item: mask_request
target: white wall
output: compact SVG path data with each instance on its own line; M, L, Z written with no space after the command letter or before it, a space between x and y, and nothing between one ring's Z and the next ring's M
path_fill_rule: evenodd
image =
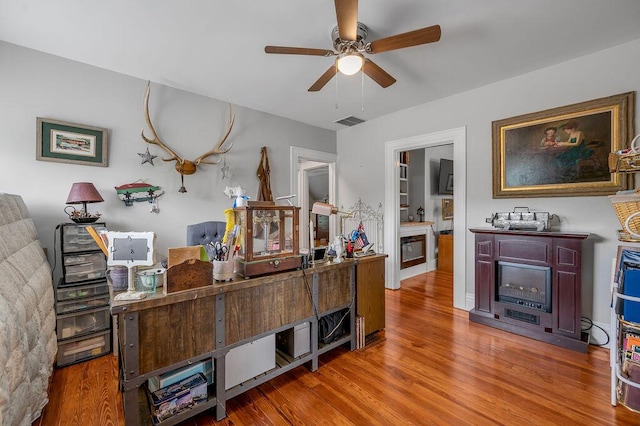
M583 259L583 315L602 323L608 323L610 272L611 258L615 255L618 242L616 232L620 227L607 196L591 197L539 198L521 199L492 199L491 121L639 89L640 44L638 40L571 61L388 115L338 132L338 145L339 191L341 203L347 205L359 197L369 204L383 200L384 174L376 172L384 169L384 142L466 126L467 132L466 220L469 227L487 226L484 219L497 211L510 211L515 206L529 206L532 210L547 211L559 215L562 221L559 230L589 232L593 234L585 243ZM474 292L473 235L466 231L466 292ZM505 54L505 67L510 58ZM639 113L636 107L636 122Z
M167 248L185 245L186 225L207 220L224 220L223 210L233 204L222 192L227 185L242 185L252 199L256 198L258 183L256 176L261 146L267 146L270 162L273 197L290 194L289 149L293 146L336 153L336 137L335 132L234 105L235 124L228 141L234 143L225 160L233 175L233 180L221 180L220 165L203 165L195 175L185 176L186 194L177 193L181 179L171 163L160 161L165 154L158 147L150 146L150 152L155 155L154 165L142 164L138 153L144 153L147 147L139 135L145 125L142 109L146 81L5 43L0 43L0 191L22 195L32 215L42 243L49 251L49 260L53 261L54 229L58 223L70 221L63 211L72 182L92 181L106 202L89 205L89 212L99 211L111 230L153 231L157 233L158 260L166 256ZM228 112L227 103L152 83L150 105L152 120L162 140L183 156L192 160L213 147L225 128ZM109 128L109 164L107 168L36 161L36 116ZM159 200L160 214L151 214L149 203L139 203L127 208L116 196L114 187L140 179L162 187L166 193Z

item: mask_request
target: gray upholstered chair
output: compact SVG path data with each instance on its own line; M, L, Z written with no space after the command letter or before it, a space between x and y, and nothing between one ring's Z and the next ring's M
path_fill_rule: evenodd
M187 225L187 246L204 245L214 242L221 242L225 232L226 222L220 221L208 221L191 225Z

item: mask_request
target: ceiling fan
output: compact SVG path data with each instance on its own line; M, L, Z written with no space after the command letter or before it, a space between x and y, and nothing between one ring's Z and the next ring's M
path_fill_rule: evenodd
M335 51L322 49L278 46L265 46L265 52L271 54L292 54L330 57L337 56L336 62L307 90L313 92L321 90L331 78L339 71L346 75L351 75L361 70L383 88L389 87L397 80L362 54L375 54L439 41L441 34L440 26L436 25L380 39L370 42L366 41L367 33L367 27L358 21L358 0L335 0L337 25L332 32L332 38Z

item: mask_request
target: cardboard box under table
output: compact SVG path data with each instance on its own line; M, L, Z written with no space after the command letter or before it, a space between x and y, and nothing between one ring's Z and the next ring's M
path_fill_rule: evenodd
M275 334L271 334L240 346L230 349L225 358L225 387L227 390L239 384L268 371L275 368L276 364L275 359Z
M297 358L310 352L310 322L305 322L294 327L283 331L276 335L276 342L277 348L292 357Z

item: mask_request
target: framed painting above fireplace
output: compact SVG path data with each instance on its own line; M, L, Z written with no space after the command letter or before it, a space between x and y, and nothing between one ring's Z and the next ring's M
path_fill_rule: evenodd
M492 123L493 155L493 198L607 195L633 187L632 177L616 173L610 173L608 165L608 153L627 148L634 135L634 91L608 97L499 120Z

